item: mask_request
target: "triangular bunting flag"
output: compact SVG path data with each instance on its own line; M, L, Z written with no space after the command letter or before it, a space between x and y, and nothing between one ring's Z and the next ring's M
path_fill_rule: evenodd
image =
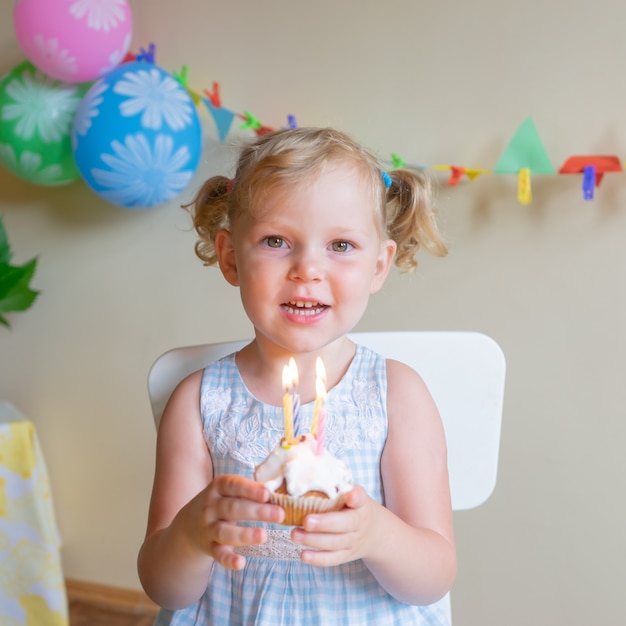
M520 126L499 159L493 171L495 173L512 173L517 174L523 169L527 169L533 174L556 174L555 169L551 163L533 120L530 116Z
M569 157L564 163L559 170L559 174L572 174L584 172L585 168L589 166L594 166L595 170L595 185L599 186L602 180L604 173L609 172L622 172L622 166L617 156L594 155L578 155Z
M202 96L202 100L212 116L216 125L220 142L224 142L230 130L234 118L236 114L232 111L228 110L223 107L217 107L213 106L209 99Z
M559 174L564 174L583 173L582 184L583 200L592 200L594 196L594 187L599 187L606 172L622 172L622 166L617 156L591 155L580 155L569 157L559 170Z
M450 170L451 174L447 184L450 186L456 186L461 180L464 175L471 181L472 181L480 175L488 172L490 170L474 168L466 168L462 166L446 165L435 165L431 168L438 170Z
M465 168L465 175L472 181L480 175L491 172L490 171L490 170L485 169L469 168Z

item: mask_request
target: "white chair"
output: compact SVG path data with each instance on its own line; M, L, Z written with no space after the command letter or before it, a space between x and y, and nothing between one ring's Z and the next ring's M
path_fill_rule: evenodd
M486 335L474 332L412 331L351 333L351 337L355 342L365 345L390 358L405 362L418 372L426 383L439 409L446 435L452 506L455 511L471 509L480 505L491 495L496 483L505 376L505 358L498 344ZM148 378L148 389L154 417L157 427L168 398L176 386L185 376L226 355L241 348L250 341L245 340L176 348L161 355L152 366Z

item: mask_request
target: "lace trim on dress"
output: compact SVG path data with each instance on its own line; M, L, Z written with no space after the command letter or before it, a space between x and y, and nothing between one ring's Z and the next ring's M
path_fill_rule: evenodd
M206 367L204 374L200 398L204 437L211 451L248 470L261 463L280 440L284 432L284 421L281 407L270 406L256 399L247 389L237 367L234 353ZM379 413L386 405L385 370L381 369L380 376L371 377L370 370L377 372L376 364L384 368L384 359L376 356L361 346L357 346L355 356L344 377L336 387L330 389L326 401L326 445L332 455L340 458L348 456L354 451L360 454L364 445L376 445L386 437L386 418ZM314 401L300 407L302 422L306 430L312 418ZM223 471L232 472L227 466Z
M290 530L274 529L268 529L268 540L265 544L240 546L233 549L236 553L246 557L266 558L278 560L295 561L299 561L303 546L293 543L290 537Z

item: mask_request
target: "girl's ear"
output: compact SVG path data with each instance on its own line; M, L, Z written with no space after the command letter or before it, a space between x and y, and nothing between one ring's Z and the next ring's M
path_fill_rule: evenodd
M227 282L234 286L239 286L237 267L234 248L232 241L232 235L229 231L222 229L216 234L215 241L215 249L220 269Z
M386 240L381 243L381 250L376 265L374 276L373 276L370 288L370 294L376 293L383 285L389 272L394 260L397 247L396 242L392 240Z

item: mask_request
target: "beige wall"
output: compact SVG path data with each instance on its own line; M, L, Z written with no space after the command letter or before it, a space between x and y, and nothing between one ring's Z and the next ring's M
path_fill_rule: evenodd
M607 176L593 203L581 200L580 177L534 177L532 206L517 204L515 177L489 175L451 189L441 180L439 199L443 227L452 247L447 260L424 259L415 277L394 276L373 302L359 329L468 329L486 332L499 342L509 360L499 481L492 499L479 509L455 515L461 571L452 597L456 623L461 626L622 624L622 587L626 577L626 503L624 496L626 426L625 359L626 177ZM387 0L228 2L147 0L134 2L134 49L156 42L158 64L171 71L189 65L191 85L199 89L220 81L225 106L241 112L249 110L269 125L281 126L292 112L301 125L334 125L352 133L386 158L395 151L414 164L451 163L490 169L524 117L532 114L555 167L573 153L626 154L625 5L615 0L599 0L592 6L554 1L445 3ZM152 476L155 437L145 387L146 373L155 357L172 346L248 336L250 327L240 310L237 292L194 258L187 217L178 207L207 175L229 170L232 147L217 145L208 115L202 114L207 133L202 167L182 199L148 211L134 212L107 205L81 183L59 189L37 188L0 171L0 211L10 232L17 262L39 254L40 263L34 283L43 293L31 312L12 316L13 331L0 330L0 396L11 401L36 423L50 470L67 577L136 588L135 555L142 538ZM0 71L7 71L22 58L12 30L12 2L0 5Z

